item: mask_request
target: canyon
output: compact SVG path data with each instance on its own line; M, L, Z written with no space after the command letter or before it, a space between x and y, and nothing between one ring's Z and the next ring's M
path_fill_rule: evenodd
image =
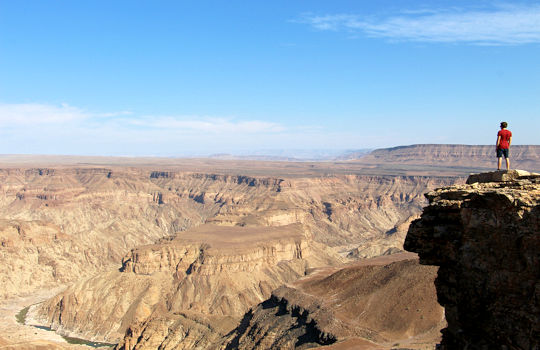
M441 170L440 159L405 159L393 149L373 152L358 160L317 163L297 162L228 161L211 159L122 159L61 157L8 159L0 173L0 255L1 301L5 306L13 300L57 287L62 291L31 307L26 321L51 327L63 334L118 344L117 349L273 348L359 345L384 349L399 343L411 349L431 348L438 340L438 330L444 327L443 310L437 305L433 281L437 270L419 264L415 256L400 254L409 224L418 217L426 201L424 193L434 189L464 183L467 174L481 166L450 164ZM17 335L2 337L3 346L15 346ZM341 291L341 281L351 286L350 290ZM76 346L51 342L59 347Z
M179 172L162 172L143 169L70 168L40 169L9 169L0 171L2 197L0 201L1 225L2 268L3 298L8 298L24 291L28 292L70 282L108 268L115 268L129 250L140 245L149 244L206 223L224 226L260 227L285 225L300 222L308 228L314 240L342 250L370 244L385 249L392 246L391 237L382 234L419 211L424 201L423 194L427 189L454 182L454 178L407 177L346 175L340 176L283 179Z

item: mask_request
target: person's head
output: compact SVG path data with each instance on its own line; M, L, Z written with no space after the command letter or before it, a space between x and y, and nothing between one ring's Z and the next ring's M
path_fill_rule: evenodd
M500 125L501 128L507 128L508 125L507 122L501 122Z

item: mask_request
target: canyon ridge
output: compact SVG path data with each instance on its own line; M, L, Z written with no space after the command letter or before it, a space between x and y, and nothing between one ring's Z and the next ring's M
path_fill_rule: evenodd
M14 318L2 317L0 348L73 348L54 333L32 328L31 324L50 327L60 334L117 345L116 349L244 349L332 347L337 348L432 348L440 339L439 330L445 327L444 310L438 305L433 284L437 269L419 264L417 256L403 252L403 243L410 222L418 218L427 202L423 194L436 188L464 184L467 174L492 168L494 159L485 154L490 146L418 145L374 151L357 159L326 162L293 162L199 159L1 156L0 239L0 270L2 312ZM537 170L540 146L515 146L514 164ZM16 323L13 315L27 306L24 325Z

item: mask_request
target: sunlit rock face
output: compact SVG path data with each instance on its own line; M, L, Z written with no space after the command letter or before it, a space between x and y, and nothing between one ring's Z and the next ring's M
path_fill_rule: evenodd
M162 238L171 238L181 232L207 223L224 226L266 227L301 223L311 232L313 240L332 246L348 250L362 246L362 256L378 255L393 247L400 248L404 237L383 234L418 213L424 203L423 192L430 188L455 183L456 178L384 176L276 177L256 177L128 168L59 168L32 168L0 169L0 277L3 287L0 291L0 298L4 299L70 283L108 269L117 269L122 258L134 247L153 243Z
M540 345L540 258L538 253L540 249L540 175L514 172L503 179L498 172L471 177L468 184L438 189L427 194L429 202L420 219L411 223L405 243L405 249L419 253L421 263L440 266L436 283L439 302L445 307L448 327L443 330L442 349L537 349Z
M188 336L195 337L197 332L203 332L199 337L207 337L209 329L189 326L200 323L200 319L206 319L206 324L217 330L218 335L233 327L250 306L258 303L267 298L273 289L304 276L309 268L343 263L342 258L322 244L310 241L309 236L299 224L285 226L256 228L203 225L171 240L134 249L124 258L121 270L98 275L76 284L41 306L42 319L56 329L116 342L124 338L127 329L129 334L123 342L124 348L129 348L134 341L140 342L143 333L156 339L155 332L161 321L167 324L181 314L186 323L176 324L187 333L180 337L185 347L190 340L183 340ZM137 345L150 349L154 342ZM176 330L178 338L182 330Z

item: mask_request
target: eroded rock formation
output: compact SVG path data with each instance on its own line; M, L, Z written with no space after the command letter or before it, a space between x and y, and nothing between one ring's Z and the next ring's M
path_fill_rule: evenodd
M343 268L326 269L275 290L270 298L252 309L246 314L240 324L220 348L227 349L302 349L334 344L343 344L344 348L354 348L360 344L371 344L371 348L383 349L395 344L407 344L407 348L424 347L428 344L434 345L438 338L438 331L444 322L443 310L437 303L433 282L437 268L419 265L415 255L403 253L388 257L382 257L360 261Z
M455 177L342 175L273 177L184 172L172 169L98 168L60 168L0 169L0 214L4 219L0 224L0 255L4 298L78 281L67 290L31 312L30 316L66 334L110 342L121 341L124 348L198 348L219 341L236 327L246 311L269 297L272 290L303 276L314 267L339 263L352 250L351 259L396 252L402 245L401 227L419 212L425 201L422 195L426 190L463 181ZM200 238L217 231L221 237ZM273 232L288 232L283 236L273 236Z
M518 173L514 171L506 180L497 172L471 177L468 185L459 185L438 189L427 194L429 202L420 219L411 223L405 243L405 249L419 253L421 264L441 266L435 283L439 301L445 308L448 327L443 330L441 349L538 349L540 345L540 238L540 175Z
M116 266L125 254L136 246L153 243L162 238L175 236L180 232L207 223L230 226L263 227L302 223L311 231L314 240L345 250L367 245L374 246L364 256L378 255L389 248L401 246L402 239L384 235L384 232L418 212L424 203L423 193L428 189L460 181L455 178L444 178L389 176L342 176L291 178L252 177L240 175L225 175L125 168L30 168L30 169L0 169L0 269L3 286L0 297L6 298L75 281Z
M46 323L63 332L73 332L94 338L117 342L123 337L129 327L129 335L122 344L123 348L131 349L131 344L145 334L142 339L153 339L150 345L145 341L138 347L151 349L157 336L156 330L164 325L174 334L175 340L168 334L161 334L160 342L182 341L182 346L189 349L187 337L208 338L210 330L224 328L222 332L229 331L250 306L257 304L269 296L273 289L304 276L309 268L340 263L343 259L320 243L312 242L300 223L286 226L257 228L204 225L184 233L173 240L134 249L124 258L121 271L112 271L78 283L41 306L42 313L47 316ZM182 319L186 320L172 331L169 321L177 322ZM200 329L201 318L206 320L206 328ZM180 335L179 327L190 329Z

